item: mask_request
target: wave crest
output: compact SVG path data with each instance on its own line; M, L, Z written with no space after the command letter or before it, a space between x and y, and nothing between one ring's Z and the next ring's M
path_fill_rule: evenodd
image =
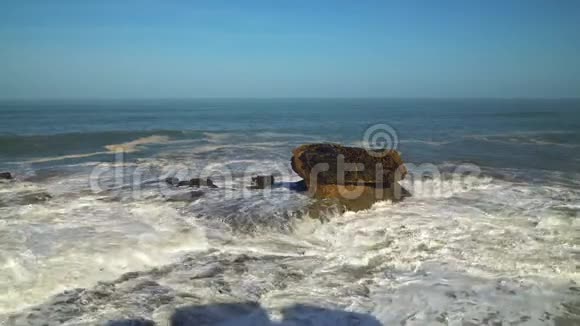
M106 145L105 148L110 152L134 152L139 150L139 146L150 144L160 144L167 143L171 139L167 136L155 135L151 135L153 136L139 138L135 140L129 142L117 144Z

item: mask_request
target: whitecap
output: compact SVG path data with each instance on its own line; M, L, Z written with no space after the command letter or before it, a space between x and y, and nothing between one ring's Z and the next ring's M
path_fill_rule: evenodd
M121 152L130 153L139 151L144 145L155 144L164 144L168 143L170 138L168 136L152 135L153 136L144 137L125 143L105 145L104 148L108 150L90 153L74 154L52 157L40 158L25 161L22 163L43 163L70 159L85 158L100 155L107 155Z
M129 142L118 144L113 144L104 146L110 152L134 152L138 150L140 146L150 144L161 144L166 143L170 140L168 136L152 135L153 136L143 137Z

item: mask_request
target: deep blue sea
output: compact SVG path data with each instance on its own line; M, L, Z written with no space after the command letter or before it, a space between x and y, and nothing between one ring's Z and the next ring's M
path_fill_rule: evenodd
M128 100L15 102L0 102L0 159L3 164L26 161L32 159L103 151L106 145L123 143L153 135L167 136L171 141L201 139L207 132L225 136L236 134L258 139L265 133L272 133L274 138L293 141L292 136L314 137L327 141L346 143L361 141L366 128L384 122L395 129L400 143L398 148L409 162L469 161L487 166L574 172L579 172L580 120L580 100L410 100L354 99L225 99L205 100L162 100L132 101ZM230 142L244 141L233 136Z
M164 322L170 310L180 305L249 301L258 303L274 316L289 305L302 304L371 315L385 325L412 324L478 325L483 324L580 325L580 100L392 99L198 99L186 100L0 101L0 172L11 171L16 180L0 182L0 320L16 325L39 325L41 320L70 325L92 325L130 316ZM291 150L300 144L326 141L361 147L369 140L398 149L412 172L429 167L438 174L402 181L414 196L399 203L380 202L367 210L327 216L323 222L292 214L313 203L311 199L281 187L265 194L246 190L250 175L276 173L282 181L297 181L290 168ZM211 175L220 189L192 195L189 190L168 188L157 181L173 175L183 179ZM140 272L139 276L118 278L129 272ZM43 313L41 319L29 317L34 311ZM461 173L466 166L472 174Z

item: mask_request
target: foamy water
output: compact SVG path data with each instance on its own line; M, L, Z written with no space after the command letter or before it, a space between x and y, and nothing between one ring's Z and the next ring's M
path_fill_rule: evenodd
M243 180L238 178L220 186L231 193L225 202L221 190L190 202L167 201L167 196L178 190L161 191L158 184L142 190L137 198L129 187L96 194L87 189L87 175L81 173L40 182L3 183L0 193L16 197L25 193L49 193L53 198L31 204L2 207L2 245L0 310L7 315L37 304L46 316L57 318L62 304L48 300L50 296L75 288L90 288L108 281L118 287L135 287L134 280L119 281L118 277L131 271L152 271L153 267L166 266L164 273L146 272L137 278L173 292L174 298L149 310L132 307L130 293L141 291L136 288L122 293L112 292L107 295L116 305L101 305L93 298L70 298L69 306L86 305L94 308L70 315L60 312L70 325L122 318L130 312L164 324L172 307L188 303L236 302L255 301L276 321L284 308L295 303L370 314L386 325L404 321L408 324L471 322L477 324L483 321L543 323L570 317L578 303L578 209L579 190L562 186L540 187L531 184L510 182L484 175L465 178L461 184L450 182L451 178L419 180L402 182L415 195L400 203L380 202L368 210L332 216L325 222L288 214L306 207L311 199L281 188L266 197L260 191L244 195ZM219 170L228 166L233 172L253 165L256 171L288 162L247 160L242 157L212 167ZM168 162L163 153L160 158L140 163L159 168ZM29 319L16 313L8 324L35 324ZM186 300L175 293L186 291L204 299ZM186 256L204 257L188 261L186 271L180 269ZM202 282L190 282L200 273L206 273ZM242 259L241 267L232 267L231 260ZM173 158L185 158L178 152L171 152ZM125 169L135 168L134 163L120 166ZM206 155L222 147L202 151ZM258 148L257 144L248 144L246 148Z

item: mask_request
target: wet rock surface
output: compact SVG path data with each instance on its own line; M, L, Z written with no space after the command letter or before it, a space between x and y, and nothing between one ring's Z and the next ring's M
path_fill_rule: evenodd
M182 192L177 192L173 194L170 194L166 196L166 200L172 202L190 202L198 199L203 196L204 196L204 192L199 190L194 191Z
M294 149L291 162L293 170L304 179L310 188L311 183L324 184L366 184L381 185L388 188L394 180L396 171L400 171L400 179L405 178L406 172L401 156L397 151L391 150L380 152L369 151L363 148L341 146L336 144L311 144L303 145ZM346 164L341 172L340 164ZM316 176L316 180L310 179Z
M180 182L178 178L174 177L169 177L165 179L165 182L169 185L177 186L179 183Z
M12 180L13 178L12 174L9 172L0 172L0 180Z
M310 195L317 199L325 201L316 203L310 207L311 215L318 217L321 213L320 208L328 206L334 206L340 211L356 211L370 208L375 202L385 200L399 200L410 194L396 182L405 177L407 171L398 152L391 150L382 152L376 151L369 151L363 148L349 147L333 144L310 144L301 146L293 150L292 169L303 178Z
M169 177L165 179L165 182L170 185L180 187L192 187L196 188L203 187L214 188L218 188L210 178L203 179L199 178L193 178L189 180L181 180L181 182L178 178L174 177Z
M309 205L307 211L310 217L317 218L321 218L332 215L331 212L342 214L347 211L358 211L371 208L373 204L378 201L387 200L397 201L409 195L407 191L401 188L401 194L395 194L393 188L377 188L373 186L327 185L317 185L316 189L312 191L315 201Z

